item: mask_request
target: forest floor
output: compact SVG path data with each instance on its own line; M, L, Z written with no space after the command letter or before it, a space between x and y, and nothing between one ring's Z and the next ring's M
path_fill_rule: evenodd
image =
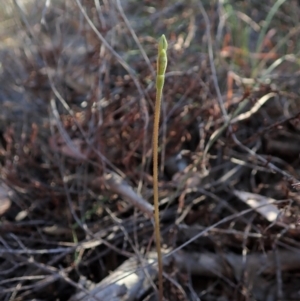
M300 193L297 184L300 179L300 58L300 5L298 1L271 0L263 1L222 1L94 0L0 1L0 295L0 299L6 301L45 300L70 300L133 301L156 300L157 280L153 218L152 139L157 47L158 38L164 33L168 41L168 64L162 104L159 144L159 189L164 262L164 292L166 300L218 301L245 300L300 300Z

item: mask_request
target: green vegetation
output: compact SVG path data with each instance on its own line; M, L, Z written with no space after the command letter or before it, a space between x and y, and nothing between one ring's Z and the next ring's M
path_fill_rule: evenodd
M167 41L163 34L159 41L158 46L157 66L156 89L156 98L154 118L153 137L153 191L154 195L155 217L155 233L157 253L158 257L159 277L159 300L162 301L163 299L163 270L162 261L161 242L160 233L159 210L159 200L158 177L158 145L159 131L160 111L162 98L163 86L164 88L165 75L167 64L167 50L168 46Z

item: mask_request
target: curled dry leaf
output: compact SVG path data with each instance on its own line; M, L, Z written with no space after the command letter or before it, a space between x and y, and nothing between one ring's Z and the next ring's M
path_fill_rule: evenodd
M270 198L257 194L242 191L234 190L233 192L235 195L237 197L242 201L259 213L263 216L270 222L275 222L280 212L280 210L273 204L277 201L274 199Z

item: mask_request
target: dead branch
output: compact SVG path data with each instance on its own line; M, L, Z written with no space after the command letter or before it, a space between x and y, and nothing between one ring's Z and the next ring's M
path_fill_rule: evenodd
M177 268L182 271L187 271L192 275L212 277L228 277L228 265L232 272L230 276L237 280L241 280L244 272L247 276L248 287L252 287L252 292L261 299L266 293L270 283L263 277L267 275L271 276L278 273L278 269L282 272L290 272L300 269L300 252L295 252L282 250L275 253L271 251L265 254L257 253L249 254L246 258L246 264L242 255L231 253L224 254L206 253L193 253L180 251L164 259L164 266L169 265L170 260L174 260ZM84 293L79 293L73 296L69 301L93 301L97 299L90 299L92 295L99 300L108 301L136 300L151 288L151 283L146 277L146 272L150 275L151 279L155 279L157 275L156 260L156 253L150 253L148 258L144 262L142 268L140 263L135 258L131 258L124 262L122 265L90 291L89 297ZM274 298L269 300L275 300Z
M105 301L119 301L123 300L130 301L137 300L139 296L141 296L148 291L151 286L151 280L157 277L157 267L153 264L156 260L156 253L152 252L143 263L134 258L131 258L126 261L110 275L93 288L88 296L83 292L74 295L69 301L94 301L98 300ZM96 299L91 299L92 295ZM151 279L147 278L150 274Z

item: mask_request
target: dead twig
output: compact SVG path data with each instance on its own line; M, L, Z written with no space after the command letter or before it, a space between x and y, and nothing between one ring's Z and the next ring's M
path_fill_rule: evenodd
M129 202L131 202L133 206L138 208L143 212L149 217L153 217L153 206L136 193L121 177L114 173L110 173L104 175L105 182L109 187L111 190L121 195L126 198Z

